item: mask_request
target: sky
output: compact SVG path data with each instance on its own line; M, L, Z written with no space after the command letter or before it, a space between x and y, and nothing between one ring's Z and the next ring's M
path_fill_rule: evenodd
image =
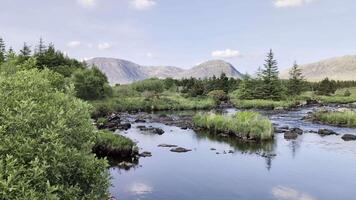
M272 48L281 69L291 66L295 60L300 64L308 63L331 57L356 54L356 0L350 0L46 0L0 0L0 35L5 41L7 45L19 50L25 41L34 47L41 36L47 42L52 42L59 49L65 52L71 57L86 59L94 57L111 57L125 59L144 65L165 65L189 68L204 61L215 59L222 59L231 63L242 73L253 73L258 67L263 65L266 53Z

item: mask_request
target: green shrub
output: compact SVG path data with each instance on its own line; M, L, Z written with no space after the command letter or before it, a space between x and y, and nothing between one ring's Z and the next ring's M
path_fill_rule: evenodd
M89 111L89 105L74 97L74 90L67 86L58 85L59 78L52 72L45 70L41 71L33 69L33 70L20 71L13 75L7 76L0 75L0 175L0 199L103 199L107 197L107 190L109 185L106 161L97 159L90 151L96 138L96 132L91 122Z
M80 69L75 72L74 73L72 79L73 82L75 87L77 97L87 100L90 100L101 99L112 94L111 88L108 84L108 81L106 76L98 69L94 67L95 68L89 69Z
M159 93L163 92L164 88L164 81L156 78L150 78L152 79L148 79L140 81L139 81L132 83L131 87L135 90L139 92L150 91L154 92Z
M351 93L347 88L344 93L344 96L347 97L351 96Z
M193 121L196 126L204 128L214 132L223 132L232 133L242 137L255 138L253 139L263 140L272 139L274 131L271 121L266 117L261 116L259 113L253 112L239 112L232 116L226 116L215 114L198 114L194 116Z
M210 92L209 91L208 96L212 98L217 102L224 101L228 100L228 97L226 93L222 90L214 90Z
M269 109L282 108L287 109L293 107L294 107L299 104L299 102L294 100L279 101L269 100L263 100L259 99L251 100L247 100L231 99L231 102L238 108L243 108L248 109L252 108L259 109Z

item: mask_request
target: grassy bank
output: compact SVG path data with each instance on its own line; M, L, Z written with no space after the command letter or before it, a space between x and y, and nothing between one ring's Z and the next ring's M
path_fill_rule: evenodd
M99 130L96 139L95 144L93 147L93 152L99 156L100 157L107 157L110 159L116 160L120 160L131 159L134 155L138 153L136 148L136 144L130 139L120 135L115 134L109 131L101 130L100 132Z
M313 99L325 104L344 104L356 102L356 87L351 87L353 88L346 88L338 89L335 93L335 94L329 96L317 95L313 92L311 91L306 92L301 95L304 99ZM345 95L346 91L350 92L349 95L350 96Z
M172 92L164 92L158 96L154 96L150 98L145 97L144 94L140 94L131 96L112 97L97 101L91 101L93 108L92 116L99 116L104 115L110 112L119 111L138 111L177 110L186 110L203 109L207 109L215 107L216 105L215 101L211 98L207 97L197 97L193 98L183 97L181 94Z
M333 112L324 112L320 111L322 112L316 112L312 114L312 116L313 120L332 125L346 127L356 127L356 112L350 111L345 111L341 112L337 111Z
M249 100L231 99L231 101L235 107L239 108L252 109L250 108L261 109L272 109L281 108L286 109L290 108L295 107L298 105L298 101L294 100L277 101L269 100L259 100L261 99Z
M235 134L240 137L244 137L251 138L259 140L265 140L273 138L273 127L271 121L267 118L262 116L258 113L254 112L239 112L232 116L226 116L215 114L198 114L194 116L193 120L195 125L199 127L207 129L210 131L217 133L221 132L226 133L231 133Z

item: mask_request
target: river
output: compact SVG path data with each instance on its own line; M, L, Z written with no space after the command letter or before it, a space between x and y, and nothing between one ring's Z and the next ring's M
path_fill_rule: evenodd
M332 129L341 134L347 133L356 134L356 129L334 127L307 122L300 119L314 108L304 108L300 110L277 113L261 111L261 113L268 116L272 121L280 126L298 127L304 130L304 134L300 136L295 140L285 140L282 134L276 133L274 141L261 144L242 143L236 140L227 138L220 138L207 133L197 133L190 129L186 130L173 126L169 126L159 123L137 123L130 129L123 134L137 142L141 151L148 151L152 153L152 157L140 158L138 166L127 170L116 167L109 168L112 178L110 191L113 196L121 200L213 200L337 200L356 200L356 141L343 141L340 135L322 136L309 132L324 128ZM166 132L162 135L142 134L136 125L143 125L161 128ZM186 153L178 153L170 152L168 148L158 147L158 144L173 144L193 150ZM224 113L229 114L239 111L235 109L227 109Z

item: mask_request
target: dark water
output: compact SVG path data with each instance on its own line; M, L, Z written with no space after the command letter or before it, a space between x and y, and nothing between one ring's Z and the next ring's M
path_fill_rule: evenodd
M347 200L356 200L356 142L344 142L340 136L332 136L322 137L313 133L305 133L294 141L287 141L283 138L283 134L276 134L275 141L261 145L241 143L235 140L218 138L206 133L196 133L191 130L183 130L179 128L156 123L150 124L143 123L164 129L166 133L160 136L143 134L137 129L132 127L125 135L138 142L138 146L144 151L151 151L153 156L148 158L140 158L140 166L127 171L113 167L110 171L113 178L110 192L117 198L123 200L136 200L140 199L157 200L233 200L239 199L254 200ZM320 128L330 128L340 133L349 133L356 134L356 129L338 128L304 122L301 119L310 109L277 114L265 113L276 123L293 127L299 127L305 130L316 130ZM162 143L178 145L193 150L190 152L179 154L157 146ZM233 149L233 154L222 154ZM229 114L237 111L227 110ZM216 151L209 150L216 147Z

